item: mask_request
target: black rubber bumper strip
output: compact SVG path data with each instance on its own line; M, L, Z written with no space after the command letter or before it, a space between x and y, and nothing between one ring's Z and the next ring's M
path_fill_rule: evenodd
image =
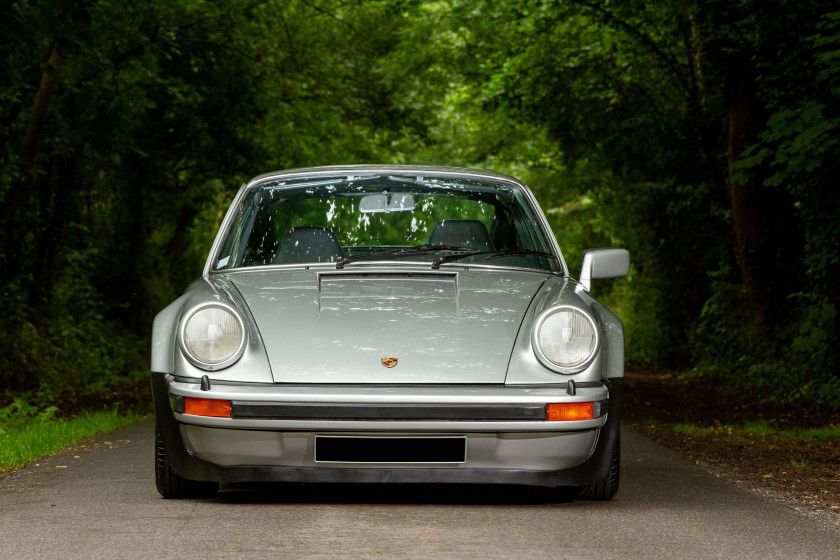
M336 403L286 403L243 401L232 401L231 418L268 419L336 420L346 420L445 421L545 421L545 405L537 403L508 405L504 404L449 404L445 405L407 404L358 404ZM606 412L606 403L595 402L594 417L599 417Z
M436 420L479 421L532 421L545 419L545 406L541 404L508 405L456 404L451 405L395 404L295 403L251 402L232 401L231 418L291 419L328 420Z

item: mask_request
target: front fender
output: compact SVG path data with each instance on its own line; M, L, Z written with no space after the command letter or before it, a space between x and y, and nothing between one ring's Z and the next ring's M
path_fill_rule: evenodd
M574 280L567 278L552 278L546 282L536 295L523 320L516 340L506 376L506 384L550 383L564 383L571 379L577 382L598 382L602 379L624 377L624 333L621 321L602 305L595 300ZM582 310L592 315L600 330L601 338L600 348L591 363L583 370L573 374L561 374L546 368L536 357L532 343L532 333L536 319L543 310L558 304L568 305Z
M198 279L189 286L183 295L161 311L155 318L153 325L151 371L168 374L199 378L206 374L210 379L227 380L269 382L273 380L266 352L258 328L248 307L235 287L222 276ZM241 358L229 367L215 371L206 371L195 366L186 359L178 344L179 325L186 313L196 306L211 301L224 302L237 310L246 327L246 347Z

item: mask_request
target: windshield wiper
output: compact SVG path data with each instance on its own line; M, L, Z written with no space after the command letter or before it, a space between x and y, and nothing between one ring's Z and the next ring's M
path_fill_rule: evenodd
M342 269L347 264L357 261L366 259L373 256L394 253L400 249L397 248L385 249L387 250L374 251L366 253L344 257L340 259L336 262L336 269Z
M394 248L344 257L336 262L336 268L341 269L347 264L374 256L389 254L394 257L399 257L407 255L414 255L436 253L440 252L453 253L457 253L461 256L468 254L475 254L481 252L477 249L452 245L420 245L415 247L403 248Z
M494 252L484 259L488 260L510 256L520 256L524 255L529 256L535 256L551 258L557 260L556 255L548 252L529 249L513 249L509 250Z
M450 252L474 254L475 253L480 252L480 250L463 246L449 245L430 245L421 245L396 252L394 256L435 253L438 252Z
M558 258L554 255L547 252L529 249L513 249L502 251L483 251L473 250L472 252L447 255L434 260L432 264L432 269L438 269L440 265L449 262L453 262L469 256L486 255L485 260L521 255L531 255L556 259Z
M442 252L451 253L436 259L432 262L431 269L439 269L440 264L449 260L482 253L479 249L452 245L423 245L413 248L398 252L394 256L410 254L425 254Z

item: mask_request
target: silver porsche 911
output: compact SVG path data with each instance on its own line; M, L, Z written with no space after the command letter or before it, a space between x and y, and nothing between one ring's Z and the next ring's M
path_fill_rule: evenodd
M165 498L209 495L222 483L253 481L437 483L498 483L571 488L582 497L605 500L614 497L619 484L619 425L623 386L624 341L621 320L588 295L592 279L627 275L630 257L624 249L594 249L583 254L581 278L572 280L559 248L530 190L512 177L476 170L415 166L345 166L292 170L262 175L242 186L223 221L201 276L154 320L151 367L156 415L156 484Z

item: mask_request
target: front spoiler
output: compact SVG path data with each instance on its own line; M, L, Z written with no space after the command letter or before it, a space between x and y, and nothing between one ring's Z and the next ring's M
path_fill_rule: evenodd
M610 389L606 423L601 428L595 449L587 460L573 468L556 471L500 469L438 468L353 468L259 466L220 466L198 459L187 450L176 420L171 410L166 375L159 373L151 373L157 425L171 467L177 475L191 480L229 483L244 482L322 482L345 483L437 483L506 484L541 486L581 486L600 482L607 477L614 448L618 441L624 386L624 378L612 378L605 381Z

